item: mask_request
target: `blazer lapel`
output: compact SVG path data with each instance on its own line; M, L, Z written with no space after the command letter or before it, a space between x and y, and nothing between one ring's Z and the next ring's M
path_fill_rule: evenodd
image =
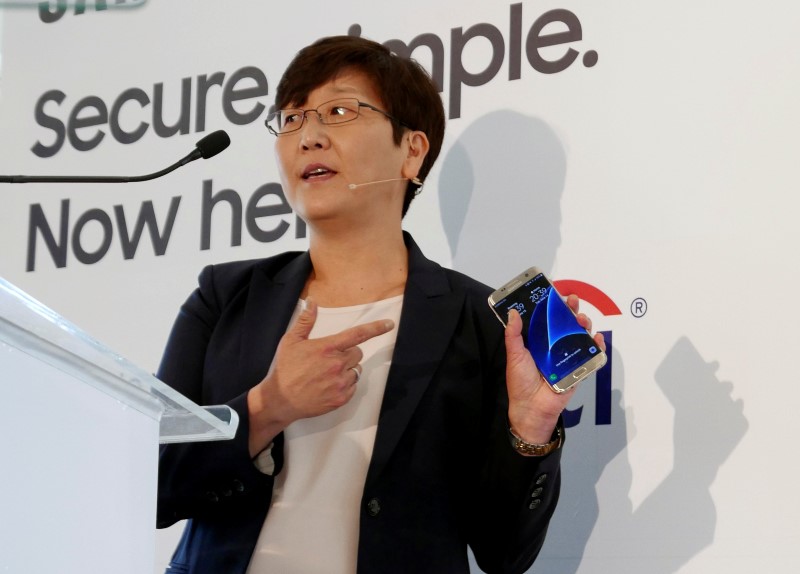
M404 297L397 340L382 404L376 438L367 479L368 484L381 473L407 426L418 404L432 380L437 367L443 356L459 320L464 300L464 294L452 291L444 271L439 265L425 258L407 233L406 240L409 251L409 274Z
M245 380L250 382L248 388L262 379L266 374L272 363L277 346L281 338L285 333L299 297L311 269L310 255L306 252L300 254L276 272L266 268L258 269L254 272L245 309L244 326L241 333L240 360Z

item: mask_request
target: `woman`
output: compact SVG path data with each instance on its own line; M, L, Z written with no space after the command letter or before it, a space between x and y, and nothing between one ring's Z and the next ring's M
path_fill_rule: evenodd
M227 403L240 414L240 428L231 442L165 446L161 452L158 519L161 527L190 518L168 572L202 573L468 572L467 544L486 572L524 572L537 556L558 497L560 449L563 431L557 421L571 394L554 394L543 381L522 342L520 317L512 312L505 333L485 302L490 288L427 260L400 223L440 150L444 129L444 112L435 85L417 63L392 55L381 45L354 36L325 38L297 53L277 88L275 113L269 120L284 189L292 206L309 226L310 250L305 253L288 253L262 260L215 265L202 271L199 287L180 310L158 376L199 404ZM522 440L510 441L509 428Z

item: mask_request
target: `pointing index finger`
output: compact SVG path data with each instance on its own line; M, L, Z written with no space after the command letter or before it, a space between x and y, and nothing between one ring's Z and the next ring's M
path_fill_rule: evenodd
M334 347L341 351L354 347L368 340L381 335L390 331L394 328L394 322L391 320L378 320L350 328L332 336Z

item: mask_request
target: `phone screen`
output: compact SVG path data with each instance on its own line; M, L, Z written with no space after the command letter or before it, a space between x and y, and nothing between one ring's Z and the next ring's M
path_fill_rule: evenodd
M594 358L601 352L593 339L577 321L575 316L545 276L539 273L493 306L500 317L505 317L512 308L518 311L523 321L523 328L522 332L525 343L539 369L550 384L554 385Z

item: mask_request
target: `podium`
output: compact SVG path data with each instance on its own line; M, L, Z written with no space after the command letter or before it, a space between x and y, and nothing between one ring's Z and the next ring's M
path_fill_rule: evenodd
M140 574L154 571L158 443L232 439L239 423L236 413L226 406L199 407L145 371L137 367L9 283L0 278L0 572L12 574L85 574L106 572Z

